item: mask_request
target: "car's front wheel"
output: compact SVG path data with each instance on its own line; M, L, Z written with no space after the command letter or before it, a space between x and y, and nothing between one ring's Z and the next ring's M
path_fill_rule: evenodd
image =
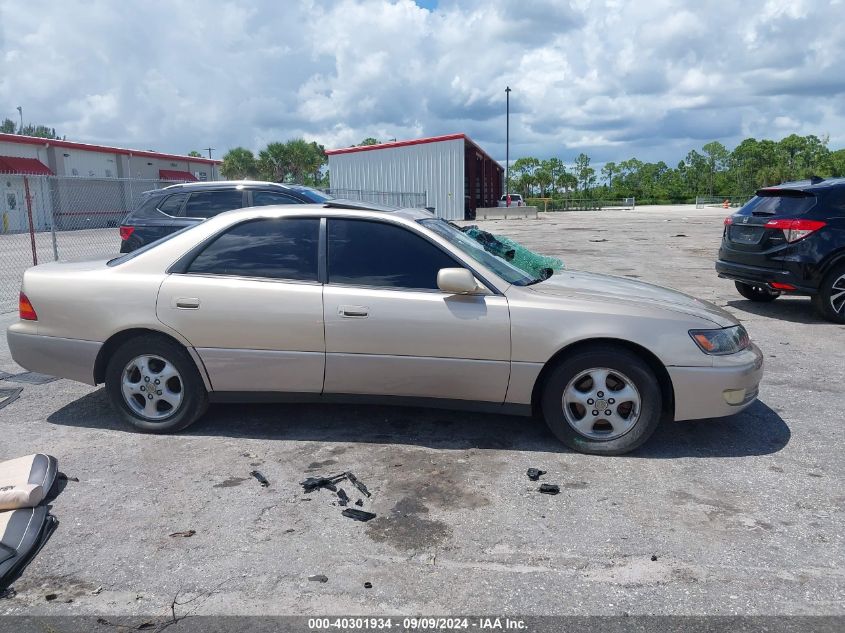
M661 387L649 365L628 349L605 346L597 346L581 350L567 358L553 370L545 382L541 403L543 415L552 432L566 445L579 452L604 455L620 455L636 449L650 437L660 423L662 412Z
M106 390L113 405L123 419L141 431L156 433L174 432L183 429L200 417L208 407L208 396L195 364L184 348L172 341L160 336L148 335L131 339L120 346L109 361L105 377Z
M845 263L842 263L831 270L825 277L820 285L818 294L813 297L814 304L818 312L826 319L836 323L845 323Z
M738 292L747 299L756 302L771 302L780 296L780 292L770 290L768 287L762 284L752 284L736 281L735 285Z

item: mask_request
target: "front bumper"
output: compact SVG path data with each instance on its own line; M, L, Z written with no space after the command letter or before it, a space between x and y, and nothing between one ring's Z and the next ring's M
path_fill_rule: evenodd
M763 375L763 354L753 343L750 347L738 353L725 356L713 356L713 367L667 367L673 385L675 397L675 420L687 420L723 417L737 413L751 405L757 396L760 382Z
M7 341L13 360L19 365L28 370L95 385L94 370L96 359L103 343L81 340L46 336L20 331L20 324L10 326L7 332Z

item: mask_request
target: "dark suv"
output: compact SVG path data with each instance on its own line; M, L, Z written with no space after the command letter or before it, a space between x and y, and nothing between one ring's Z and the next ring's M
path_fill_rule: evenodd
M724 233L716 267L720 277L733 279L740 294L753 301L771 302L783 293L812 296L815 307L826 319L845 324L845 178L828 179L814 178L808 181L792 182L759 190L754 198L733 215L725 219Z
M146 192L140 204L123 221L120 227L121 244L120 253L127 253L180 229L200 222L225 211L245 207L286 204L305 204L322 203L332 199L328 195L309 187L297 185L285 185L267 182L241 181L217 181L211 182L180 184Z

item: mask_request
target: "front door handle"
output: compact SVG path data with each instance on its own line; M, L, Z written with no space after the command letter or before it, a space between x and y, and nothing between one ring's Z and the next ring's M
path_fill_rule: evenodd
M198 309L200 305L200 300L197 298L189 298L182 297L174 299L173 303L177 309Z
M369 308L365 306L358 306L342 305L338 307L338 314L343 317L348 318L367 318L369 313Z

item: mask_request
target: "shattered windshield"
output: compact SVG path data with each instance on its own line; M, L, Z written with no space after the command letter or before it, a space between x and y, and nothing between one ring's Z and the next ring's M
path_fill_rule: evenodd
M520 286L526 286L541 280L529 275L504 259L486 251L482 245L443 219L424 219L419 221L422 226L435 232L475 261L495 272L499 277L512 284Z

